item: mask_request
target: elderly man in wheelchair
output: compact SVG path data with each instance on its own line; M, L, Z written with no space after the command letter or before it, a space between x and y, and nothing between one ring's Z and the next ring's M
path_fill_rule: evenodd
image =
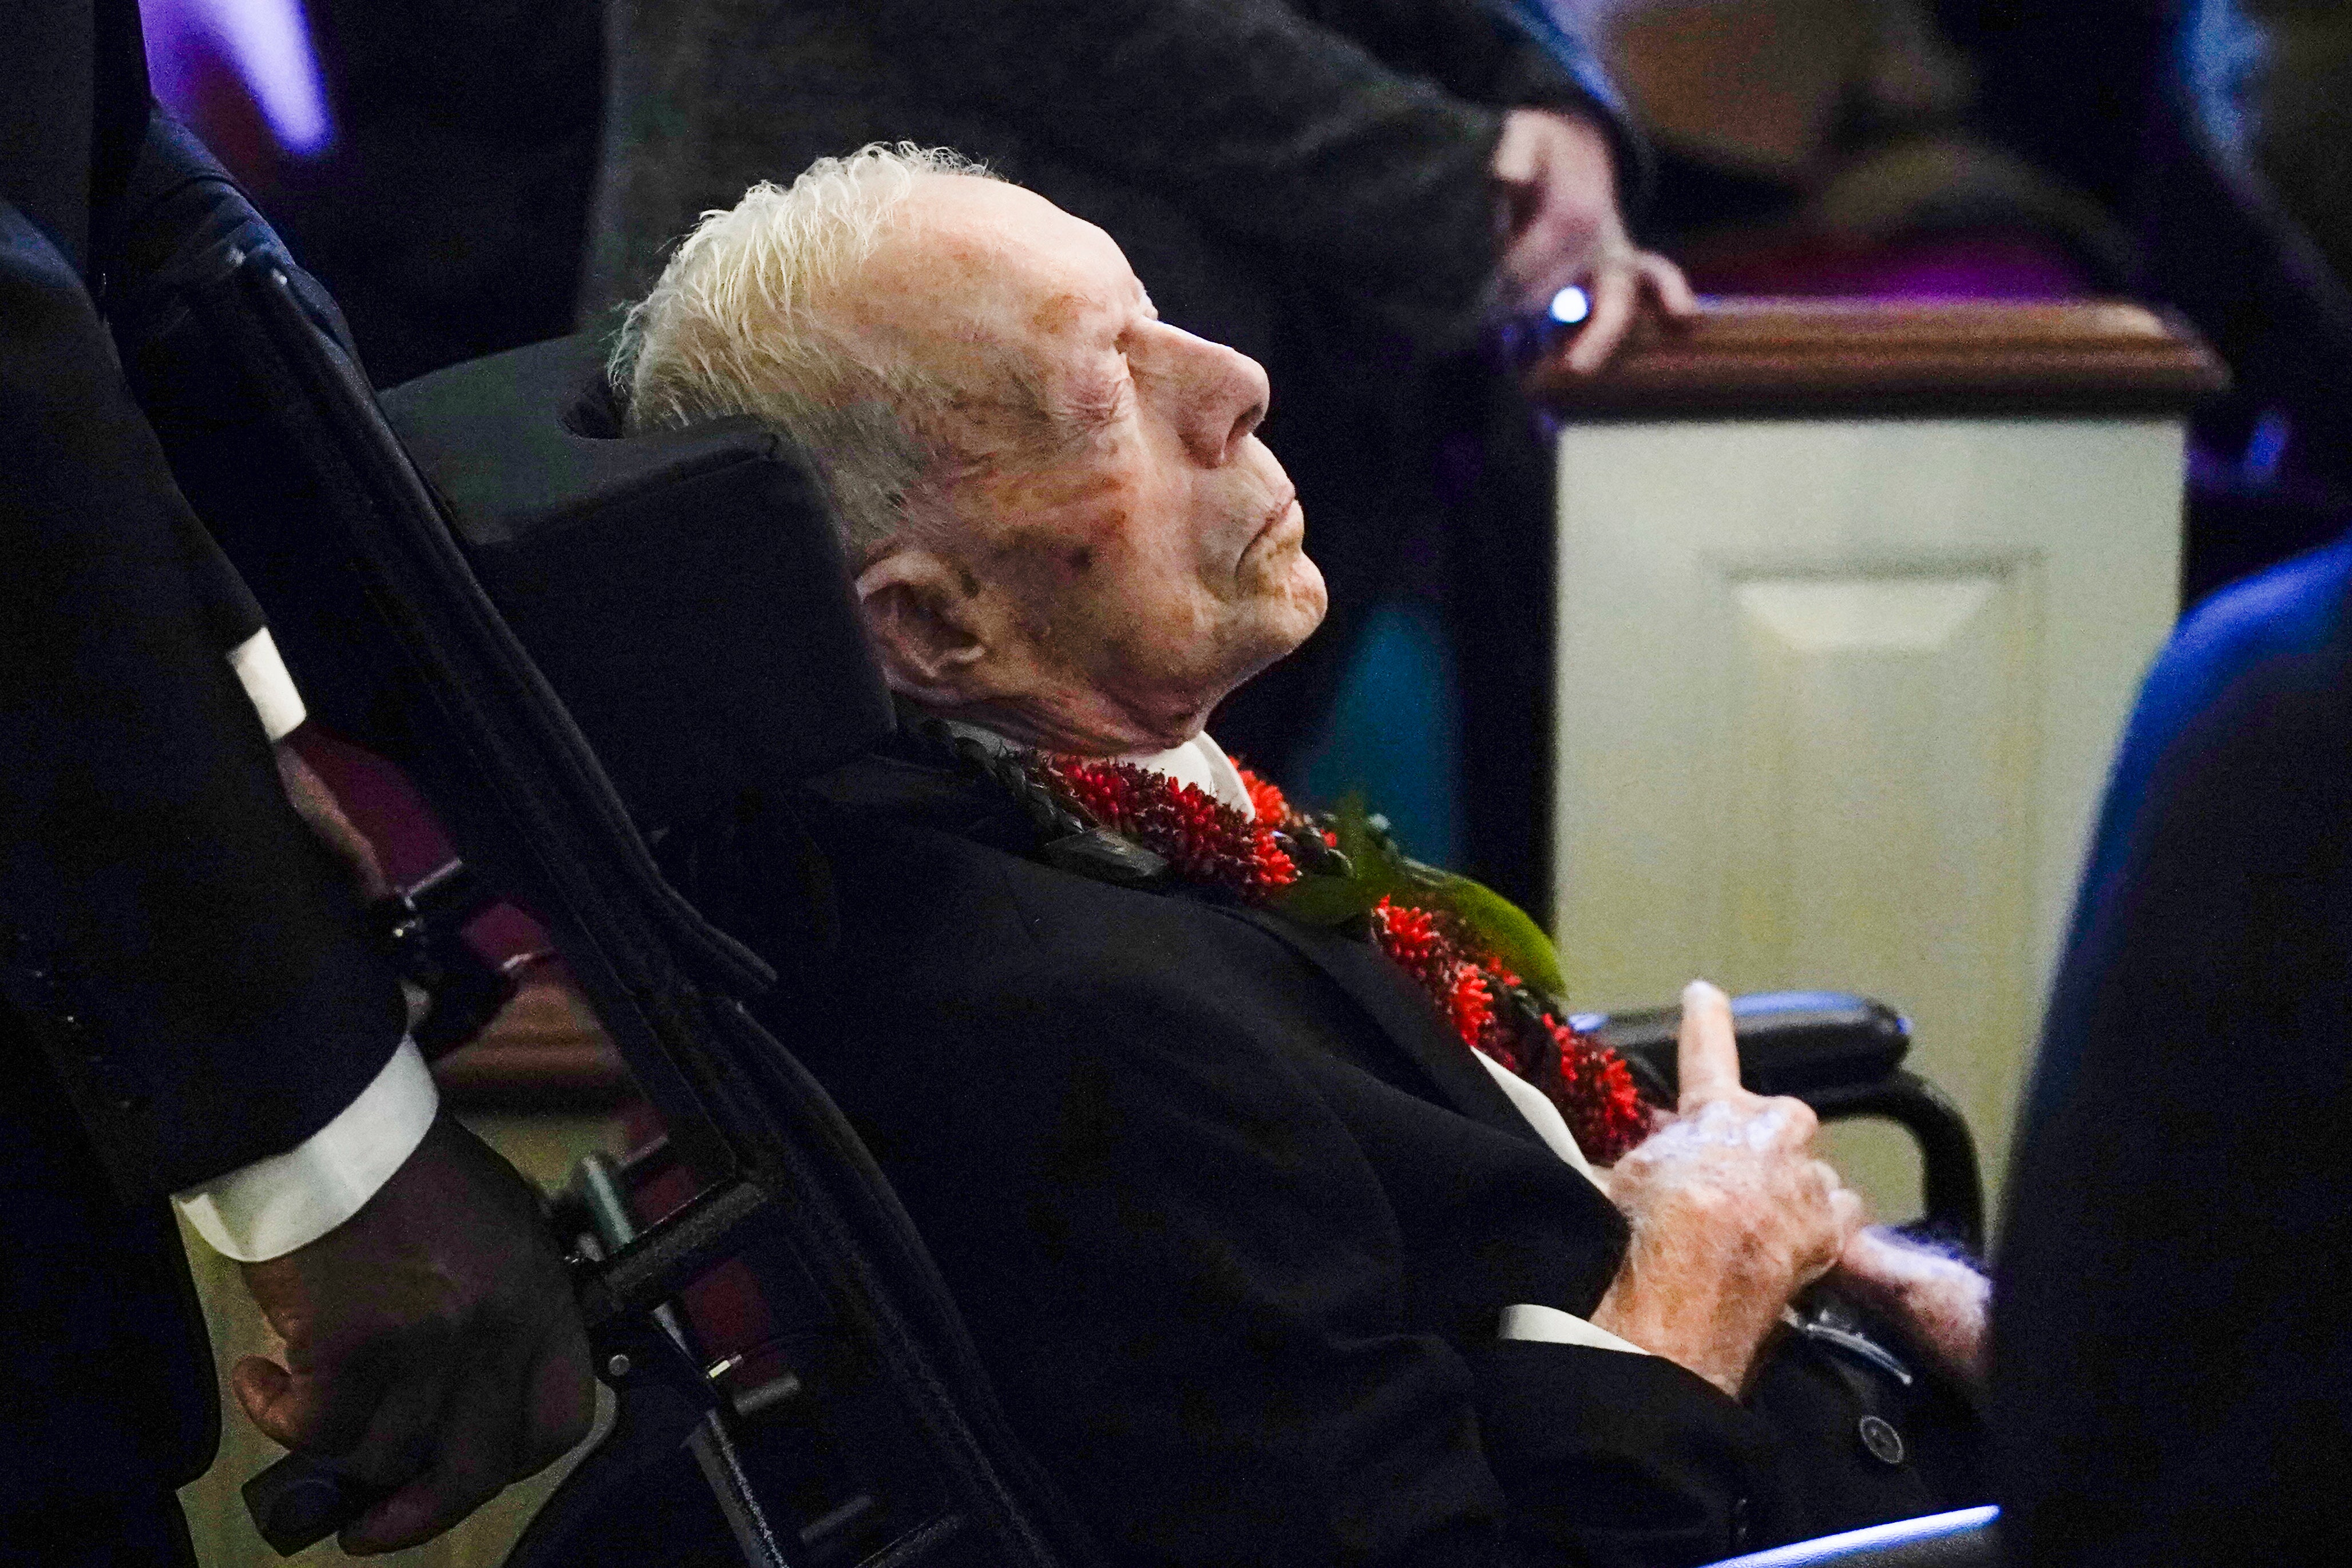
M1986 1286L1967 1266L1876 1227L1812 1147L1813 1110L1743 1089L1729 1005L1704 983L1685 994L1674 1089L1646 1103L1625 1062L1565 1015L1541 936L1488 893L1407 861L1360 813L1310 816L1223 755L1202 728L1221 699L1314 631L1325 602L1297 496L1255 430L1270 392L1253 361L1159 321L1143 286L1103 232L948 156L870 148L707 217L630 317L614 368L634 432L750 415L809 454L842 527L860 622L902 710L890 742L813 781L800 798L680 826L661 847L673 882L791 978L790 1037L873 1151L936 1258L1014 1426L1120 1560L1194 1563L1570 1561L1678 1563L1984 1500L1970 1493Z
M1489 891L1408 860L1360 809L1311 816L1224 756L1202 730L1218 700L1315 629L1323 593L1283 468L1254 434L1269 390L1250 360L1168 326L1102 232L947 156L870 148L707 219L630 320L614 383L584 338L516 351L373 398L341 333L242 196L215 180L130 364L184 489L232 543L320 710L415 768L469 863L544 919L670 1134L622 1171L591 1161L562 1234L580 1237L579 1303L621 1418L543 1509L509 1562L574 1564L677 1553L685 1512L647 1497L654 1468L689 1447L745 1560L917 1563L1689 1562L1979 1501L1983 1279L1959 1261L1874 1228L1811 1146L1816 1114L1887 1114L1921 1139L1930 1217L1974 1243L1982 1204L1964 1125L1901 1065L1902 1021L1852 998L1744 999L1695 984L1677 1016L1570 1016L1542 933ZM349 1482L296 1458L247 1489L268 1538L292 1551L366 1506ZM765 1300L736 1340L668 1304L732 1257ZM677 1164L703 1184L684 1204L623 1189Z

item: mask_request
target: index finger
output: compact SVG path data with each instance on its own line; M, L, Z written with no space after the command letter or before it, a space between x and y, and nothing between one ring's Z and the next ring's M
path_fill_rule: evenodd
M1643 273L1660 306L1668 316L1680 320L1696 316L1697 310L1696 298L1686 278L1678 266L1667 258L1654 252L1642 252L1635 263Z
M1741 1088L1737 1043L1728 998L1723 991L1704 980L1694 980L1684 989L1677 1047L1678 1099L1685 1111L1700 1100L1738 1091Z
M1590 314L1567 360L1568 368L1578 374L1589 374L1601 370L1632 325L1639 300L1639 280L1629 267L1610 265L1594 273L1590 287L1591 304Z
M317 1455L345 1455L360 1444L377 1412L383 1392L379 1380L358 1375L329 1380L310 1373L292 1373L262 1356L245 1356L231 1369L230 1387L254 1426L279 1446Z

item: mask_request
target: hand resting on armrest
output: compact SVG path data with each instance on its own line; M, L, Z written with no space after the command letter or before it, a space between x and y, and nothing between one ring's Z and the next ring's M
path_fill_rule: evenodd
M1679 1097L1676 1116L1618 1163L1610 1193L1632 1226L1627 1259L1592 1317L1596 1324L1697 1373L1737 1397L1764 1342L1796 1293L1831 1269L1862 1227L1863 1203L1811 1149L1819 1124L1812 1110L1797 1099L1759 1097L1741 1087L1729 1001L1717 986L1696 981L1686 991L1678 1044Z
M1863 1223L1862 1203L1811 1151L1816 1115L1797 1099L1759 1097L1741 1088L1729 1001L1713 985L1696 982L1686 993L1678 1047L1681 1094L1676 1115L1618 1164L1611 1178L1611 1194L1633 1225L1626 1261L1594 1316L1595 1323L1684 1366L1737 1396L1785 1307L1805 1286L1826 1276L1891 1324L1911 1350L1972 1394L1981 1392L1990 1282L1967 1263Z

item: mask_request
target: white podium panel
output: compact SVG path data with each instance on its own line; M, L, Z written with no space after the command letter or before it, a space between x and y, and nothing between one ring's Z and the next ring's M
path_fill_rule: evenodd
M1913 1018L1913 1065L1948 1091L1970 1118L1996 1194L2018 1091L2107 763L2140 677L2176 615L2183 445L2175 419L2045 418L1659 420L1570 425L1559 437L1555 924L1578 1007L1655 1006L1697 973L1736 992L1826 987L1877 995ZM1916 1212L1916 1164L1899 1132L1837 1130L1834 1154L1890 1219Z

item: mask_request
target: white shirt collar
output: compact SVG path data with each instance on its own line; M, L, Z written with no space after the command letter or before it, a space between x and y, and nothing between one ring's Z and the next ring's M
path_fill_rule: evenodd
M1254 806L1235 764L1204 731L1175 747L1150 753L1131 753L1110 759L1140 767L1181 784L1192 784L1253 821ZM952 720L945 721L950 730L993 750L1018 751L1029 749L982 726Z
M1235 764L1205 731L1176 747L1157 752L1130 754L1116 759L1160 774L1180 784L1193 785L1224 805L1239 812L1244 819L1255 819L1254 805Z

